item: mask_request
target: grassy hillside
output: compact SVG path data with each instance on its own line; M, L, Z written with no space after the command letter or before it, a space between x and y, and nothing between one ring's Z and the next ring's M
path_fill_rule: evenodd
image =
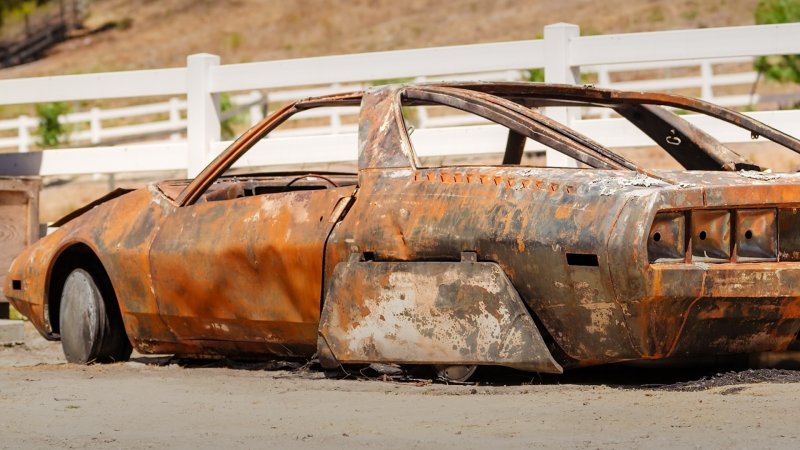
M536 0L406 0L401 2L386 0L231 0L222 2L209 0L94 0L87 23L90 29L99 29L105 25L108 30L75 38L53 48L46 58L26 65L0 70L0 78L6 78L144 68L184 66L186 54L208 52L221 55L223 63L229 63L347 53L537 38L546 24L562 21L580 24L583 34L626 32L752 24L756 0L722 0L711 2L696 0L605 0L562 0L555 2Z

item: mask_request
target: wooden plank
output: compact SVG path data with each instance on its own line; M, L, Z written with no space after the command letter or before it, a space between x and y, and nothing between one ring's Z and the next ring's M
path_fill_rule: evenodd
M7 302L2 292L7 272L13 260L23 248L37 240L39 236L38 211L39 192L41 184L38 178L0 178L0 319L8 318L8 309Z

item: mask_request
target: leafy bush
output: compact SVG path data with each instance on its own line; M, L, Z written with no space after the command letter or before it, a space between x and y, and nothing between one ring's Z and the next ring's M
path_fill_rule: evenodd
M533 69L529 69L524 71L524 80L532 82L544 82L545 79L544 74L544 68L535 68Z
M67 104L60 102L52 102L54 103L39 104L36 108L39 124L35 133L39 136L39 145L43 147L54 147L66 141L67 134L64 125L59 121L59 117L67 113L69 109Z
M780 82L789 82L800 83L800 55L782 55L778 56L763 56L756 59L754 66L757 71L767 79ZM774 24L792 22L800 22L800 0L760 0L755 11L755 20L757 24Z
M38 7L50 2L52 0L0 0L0 27L4 22L6 17L14 15L21 15L23 16L31 13Z
M239 113L221 121L220 123L221 133L221 137L225 140L229 140L235 138L237 134L234 129L233 126L244 122L244 118L243 114ZM219 100L220 106L220 112L224 113L236 107L231 98L230 94L226 93L222 93Z

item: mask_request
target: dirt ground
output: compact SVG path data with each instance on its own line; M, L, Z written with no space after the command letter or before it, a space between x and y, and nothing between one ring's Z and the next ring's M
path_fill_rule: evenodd
M29 326L24 346L0 348L0 448L293 448L668 448L798 448L800 441L797 412L800 372L772 369L727 371L719 368L673 370L630 368L601 369L557 377L542 377L500 372L486 374L477 385L449 385L423 380L383 381L380 376L332 380L319 371L279 369L280 364L173 363L169 358L135 355L131 362L83 367L64 363L58 343L46 342Z

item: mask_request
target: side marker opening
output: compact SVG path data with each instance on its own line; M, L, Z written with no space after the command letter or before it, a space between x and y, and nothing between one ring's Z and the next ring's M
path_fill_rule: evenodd
M573 266L592 266L596 267L599 266L598 256L595 254L566 253L567 264Z

